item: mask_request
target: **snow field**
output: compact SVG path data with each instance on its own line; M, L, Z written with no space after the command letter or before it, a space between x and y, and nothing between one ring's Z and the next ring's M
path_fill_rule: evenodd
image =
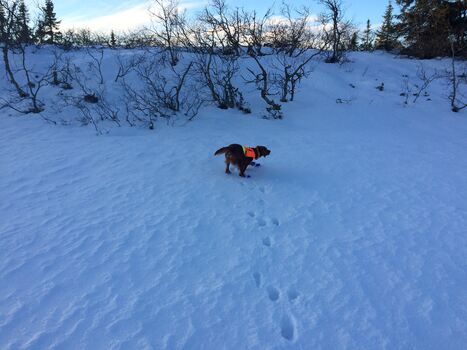
M271 121L206 107L195 121L182 127L158 125L155 131L121 128L97 138L90 128L64 126L52 127L32 117L2 117L0 141L0 349L441 349L463 349L467 341L467 192L467 127L465 114L451 114L443 95L447 92L441 82L430 90L432 101L422 101L404 108L398 94L401 74L413 72L416 62L378 54L355 54L355 62L344 66L318 65L310 79L304 82L296 102L285 107L285 120ZM213 157L215 149L236 142L252 146L265 145L273 151L270 157L260 160L262 167L248 169L249 179L224 174L223 157ZM336 104L336 98L351 100L350 104ZM427 61L428 66L441 66L443 61ZM384 79L385 92L374 89Z

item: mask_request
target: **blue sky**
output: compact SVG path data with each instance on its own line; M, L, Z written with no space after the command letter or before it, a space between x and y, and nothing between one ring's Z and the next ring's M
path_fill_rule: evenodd
M113 28L118 30L129 29L133 28L139 25L143 25L148 22L147 9L150 1L146 0L124 0L120 1L104 0L55 0L54 2L57 14L62 21L64 27L87 27L98 30L109 30ZM358 27L363 27L368 17L376 26L381 22L382 16L388 2L387 0L344 0L346 9L347 17L353 20ZM275 0L227 0L229 5L264 11ZM181 6L195 12L203 7L207 2L207 0L180 0ZM321 7L314 0L290 0L289 3L296 5L308 5L312 10L312 12L317 14L321 11ZM28 2L34 7L38 0L29 0ZM280 6L281 0L276 0L275 3Z

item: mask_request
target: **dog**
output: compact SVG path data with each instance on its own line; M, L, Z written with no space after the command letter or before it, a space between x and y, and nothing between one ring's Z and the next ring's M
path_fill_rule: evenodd
M245 172L248 165L252 164L253 160L259 159L261 157L265 157L271 154L271 151L264 146L257 146L253 148L242 146L238 144L232 144L228 146L221 148L215 152L215 156L222 154L225 154L225 160L226 166L225 173L230 175L230 164L238 166L239 171L239 176L245 177Z

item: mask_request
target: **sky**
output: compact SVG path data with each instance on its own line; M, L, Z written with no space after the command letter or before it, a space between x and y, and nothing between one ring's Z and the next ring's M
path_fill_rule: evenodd
M57 17L62 20L62 29L75 28L88 28L99 31L108 31L112 29L119 31L133 29L149 23L148 8L151 2L150 0L124 0L120 1L110 0L54 0ZM347 17L352 20L359 28L364 26L369 18L375 27L381 23L384 11L389 0L344 0ZM249 9L254 9L260 12L264 11L273 3L280 6L281 0L226 0L230 7L243 7ZM179 0L180 6L191 13L195 13L200 10L207 4L209 0ZM290 0L289 3L297 6L304 5L309 6L314 14L320 13L322 9L315 0ZM26 0L32 8L37 8L42 0Z

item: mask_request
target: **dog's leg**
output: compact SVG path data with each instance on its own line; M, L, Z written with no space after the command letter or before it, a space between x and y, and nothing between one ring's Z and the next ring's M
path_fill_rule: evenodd
M225 172L226 174L230 174L231 172L229 168L230 164L230 163L227 159L226 161L226 167Z
M243 163L243 165L242 163L239 167L240 172L239 176L243 177L247 177L245 175L245 171L248 165L248 164Z

